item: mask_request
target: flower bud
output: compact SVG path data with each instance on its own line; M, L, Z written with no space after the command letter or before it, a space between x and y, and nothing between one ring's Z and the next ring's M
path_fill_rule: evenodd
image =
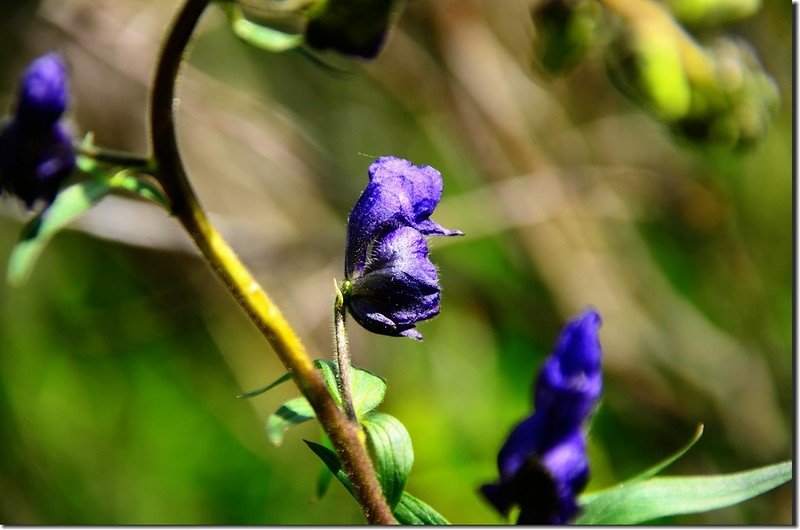
M520 508L518 524L567 524L579 513L577 497L588 481L589 471L584 425L599 399L602 387L601 361L602 353L598 335L601 319L596 311L589 309L568 324L562 332L553 354L545 361L536 383L535 396L535 412L515 427L498 453L497 463L500 481L482 486L481 493L500 513L507 515L513 505Z
M390 25L390 18L400 5L399 0L327 0L316 15L308 23L305 34L306 42L311 46L318 49L332 49L345 54L371 58L377 56L386 38Z
M59 120L67 108L68 96L67 68L58 54L51 53L34 60L23 74L20 82L15 113L0 131L0 191L7 190L21 199L30 209L39 198L48 205L52 203L61 185L74 169L76 161L72 143L73 138L67 126Z

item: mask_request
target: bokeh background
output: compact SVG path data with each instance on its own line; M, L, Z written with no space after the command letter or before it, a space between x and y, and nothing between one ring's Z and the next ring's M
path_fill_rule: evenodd
M278 303L316 357L330 356L333 278L341 278L346 215L367 182L366 169L374 156L393 154L437 167L445 177L445 195L434 219L468 236L430 242L443 282L442 314L420 328L425 342L375 336L351 325L353 361L389 380L383 410L402 419L413 437L416 459L407 488L457 524L503 522L475 493L481 483L495 478L495 454L513 424L530 411L531 380L566 319L590 304L604 317L605 395L591 432L592 490L610 485L672 453L703 423L706 435L668 474L729 473L791 457L793 446L793 341L791 8L789 2L766 2L758 15L727 29L750 40L780 89L781 105L765 141L741 154L688 146L612 88L599 56L591 55L565 77L550 78L531 67L531 25L527 0L414 0L404 12L381 55L374 62L333 60L347 72L331 72L298 53L270 54L238 42L215 7L205 16L180 87L180 141L190 174L209 213ZM268 383L284 373L269 348L193 249L187 236L158 207L113 196L53 240L24 288L0 287L0 522L8 524L361 524L360 510L337 483L321 501L313 498L319 463L300 440L320 436L312 423L294 429L277 449L265 439L264 420L296 391L288 384L252 400L237 400L236 394ZM59 48L71 63L74 92L71 119L79 132L95 131L97 144L146 154L146 92L160 39L179 2L158 0L51 0L13 2L0 17L0 104L9 109L18 72L33 56ZM700 515L663 519L661 523L788 524L794 520L792 485L787 485L741 505ZM27 214L6 197L0 206L0 257L8 256Z

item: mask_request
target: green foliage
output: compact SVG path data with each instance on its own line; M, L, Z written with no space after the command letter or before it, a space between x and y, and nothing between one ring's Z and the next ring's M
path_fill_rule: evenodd
M16 286L24 284L28 279L39 256L53 236L114 191L130 193L157 204L169 211L168 201L157 187L139 178L128 169L107 171L102 168L89 156L79 155L76 160L78 169L90 176L90 180L79 182L60 190L53 203L39 213L23 227L17 244L11 254L7 270L7 279L10 284ZM89 133L82 142L84 147L93 149L93 136Z
M640 473L634 477L614 487L626 486L626 487L653 477L665 469L680 458L694 446L703 434L703 426L699 425L694 435L687 444L670 456L660 462Z
M237 395L238 398L248 399L257 396L266 392L291 379L291 373L286 373L273 382L265 386L249 391Z
M360 368L350 366L353 405L359 419L374 409L383 401L386 390L386 383L384 379ZM326 385L338 406L342 406L342 401L336 380L336 372L337 368L334 362L326 360L318 360L314 363L321 369Z
M422 501L413 496L407 492L403 492L399 502L394 508L393 513L400 524L407 525L449 525L450 523L434 509Z
M385 497L390 507L395 507L400 500L413 464L414 456L411 438L407 430L399 420L387 414L378 412L371 412L363 418L362 425L367 435L367 441Z
M582 497L583 511L576 521L577 524L612 525L635 524L666 516L702 512L729 506L753 498L792 479L792 465L790 461L742 472L724 475L654 478L629 485L625 484Z
M96 204L112 191L112 187L107 181L93 180L72 185L61 191L51 205L26 224L23 228L18 242L14 248L9 260L7 272L7 278L10 284L18 286L24 283L28 278L38 257L52 237L59 231Z
M315 418L315 412L305 397L298 397L285 402L276 412L269 416L266 425L267 434L270 441L277 446L281 444L286 430L290 427Z
M386 391L386 384L383 379L365 370L350 367L354 408L359 419L370 412L382 402ZM290 427L314 418L315 414L311 406L305 398L299 397L286 402L273 414L267 419L267 433L270 440L273 444L278 445L282 443L284 434ZM336 365L332 361L318 360L314 363L320 369L327 388L337 405L341 407L342 402L335 376ZM271 384L242 394L238 397L250 398L261 394L273 388L290 379L290 374L285 374Z
M445 518L428 505L407 492L403 492L391 511L400 524L413 525L444 525L449 524ZM335 452L325 446L304 440L306 444L323 462L345 488L352 493L352 488Z

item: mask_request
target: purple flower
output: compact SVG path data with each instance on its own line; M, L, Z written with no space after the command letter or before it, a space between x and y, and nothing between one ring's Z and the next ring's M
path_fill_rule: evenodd
M416 323L433 317L439 313L440 290L436 268L428 258L428 247L424 235L461 235L461 232L445 229L429 219L442 195L442 175L431 166L417 166L406 160L389 156L378 158L369 168L370 182L349 215L345 270L348 307L355 320L370 331L381 334L421 339L421 335L414 329Z
M601 319L596 310L588 309L564 328L553 354L546 360L538 377L535 392L535 413L515 426L498 455L499 482L482 486L481 492L496 509L506 515L514 505L521 507L518 524L566 524L576 516L579 510L576 499L588 481L589 471L584 424L596 406L602 390L601 358L602 351L598 335Z
M58 54L52 52L33 61L22 75L14 114L0 132L0 192L4 188L21 199L30 209L37 199L42 199L49 205L54 200L59 188L75 167L75 156L72 145L72 136L65 124L59 120L66 110L68 98L68 77L66 67Z
M41 128L47 128L54 125L61 117L66 110L68 101L68 74L67 69L60 55L56 53L50 53L40 57L32 62L22 75L19 86L16 110L16 118L20 120L25 127Z

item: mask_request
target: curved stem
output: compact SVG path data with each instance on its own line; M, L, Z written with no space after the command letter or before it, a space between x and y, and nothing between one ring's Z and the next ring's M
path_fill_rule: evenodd
M333 443L346 473L353 487L354 496L361 505L368 522L375 524L391 524L395 521L384 498L373 467L360 436L359 428L348 420L332 399L299 338L273 302L206 216L187 178L177 145L173 107L175 96L175 82L183 54L198 21L210 0L187 0L175 19L159 57L151 94L150 111L151 142L158 178L172 204L174 214L187 231L209 264L267 340L292 376L296 384L315 410L318 419Z

